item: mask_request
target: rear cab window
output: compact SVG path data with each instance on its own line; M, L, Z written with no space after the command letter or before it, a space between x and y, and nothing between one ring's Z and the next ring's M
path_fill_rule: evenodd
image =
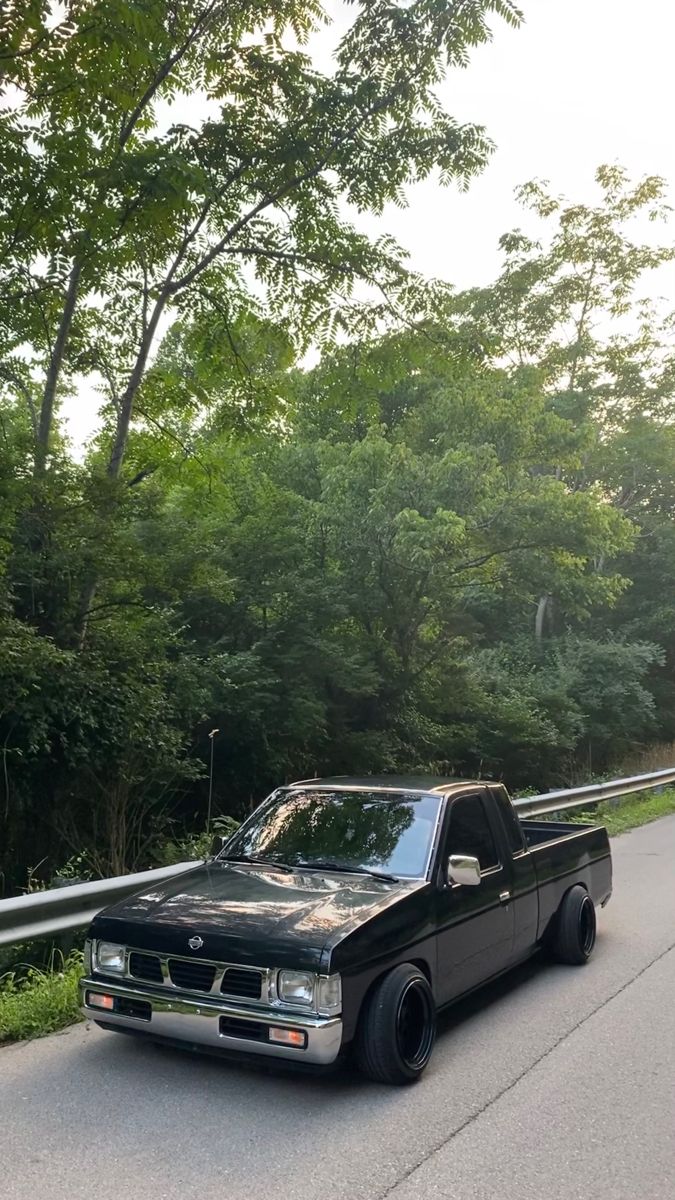
M496 809L502 824L507 843L512 854L521 853L525 848L523 834L519 819L503 788L499 786L489 788L490 793L494 800Z

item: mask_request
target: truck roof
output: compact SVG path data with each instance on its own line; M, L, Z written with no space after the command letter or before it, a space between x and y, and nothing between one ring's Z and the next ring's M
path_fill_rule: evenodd
M311 786L320 788L329 787L335 790L399 791L426 793L439 793L446 794L467 786L485 786L485 782L452 777L392 775L354 777L348 776L318 777L296 781L286 786L294 788Z

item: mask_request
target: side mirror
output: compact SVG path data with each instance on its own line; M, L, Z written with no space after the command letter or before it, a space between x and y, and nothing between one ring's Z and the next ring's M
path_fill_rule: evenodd
M210 852L211 857L216 857L222 850L224 846L229 839L221 835L214 835L211 843Z
M481 881L481 871L479 861L476 857L458 855L451 855L448 860L447 867L447 883L454 883L466 886L478 886Z

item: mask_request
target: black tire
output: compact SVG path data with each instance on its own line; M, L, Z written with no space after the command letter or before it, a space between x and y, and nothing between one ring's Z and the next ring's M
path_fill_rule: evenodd
M427 980L420 970L411 964L402 964L394 968L375 985L365 1004L360 1020L357 1038L357 1060L360 1071L372 1079L379 1082L402 1085L414 1082L419 1079L429 1062L435 1041L436 1019L434 1000Z
M575 885L565 894L558 913L556 933L552 949L555 957L562 962L575 965L584 965L591 956L596 941L596 917L594 904L588 892L580 885Z

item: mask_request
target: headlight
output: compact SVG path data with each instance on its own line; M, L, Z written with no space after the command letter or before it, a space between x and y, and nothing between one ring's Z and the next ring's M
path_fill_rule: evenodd
M319 1015L330 1016L341 1012L342 1006L342 999L341 978L339 974L319 978L317 989L317 1011Z
M279 999L287 1003L308 1007L312 1006L314 999L315 974L311 972L280 970L278 974L277 991Z
M104 973L114 973L123 974L125 965L125 946L117 944L99 941L96 946L96 962L98 970Z

